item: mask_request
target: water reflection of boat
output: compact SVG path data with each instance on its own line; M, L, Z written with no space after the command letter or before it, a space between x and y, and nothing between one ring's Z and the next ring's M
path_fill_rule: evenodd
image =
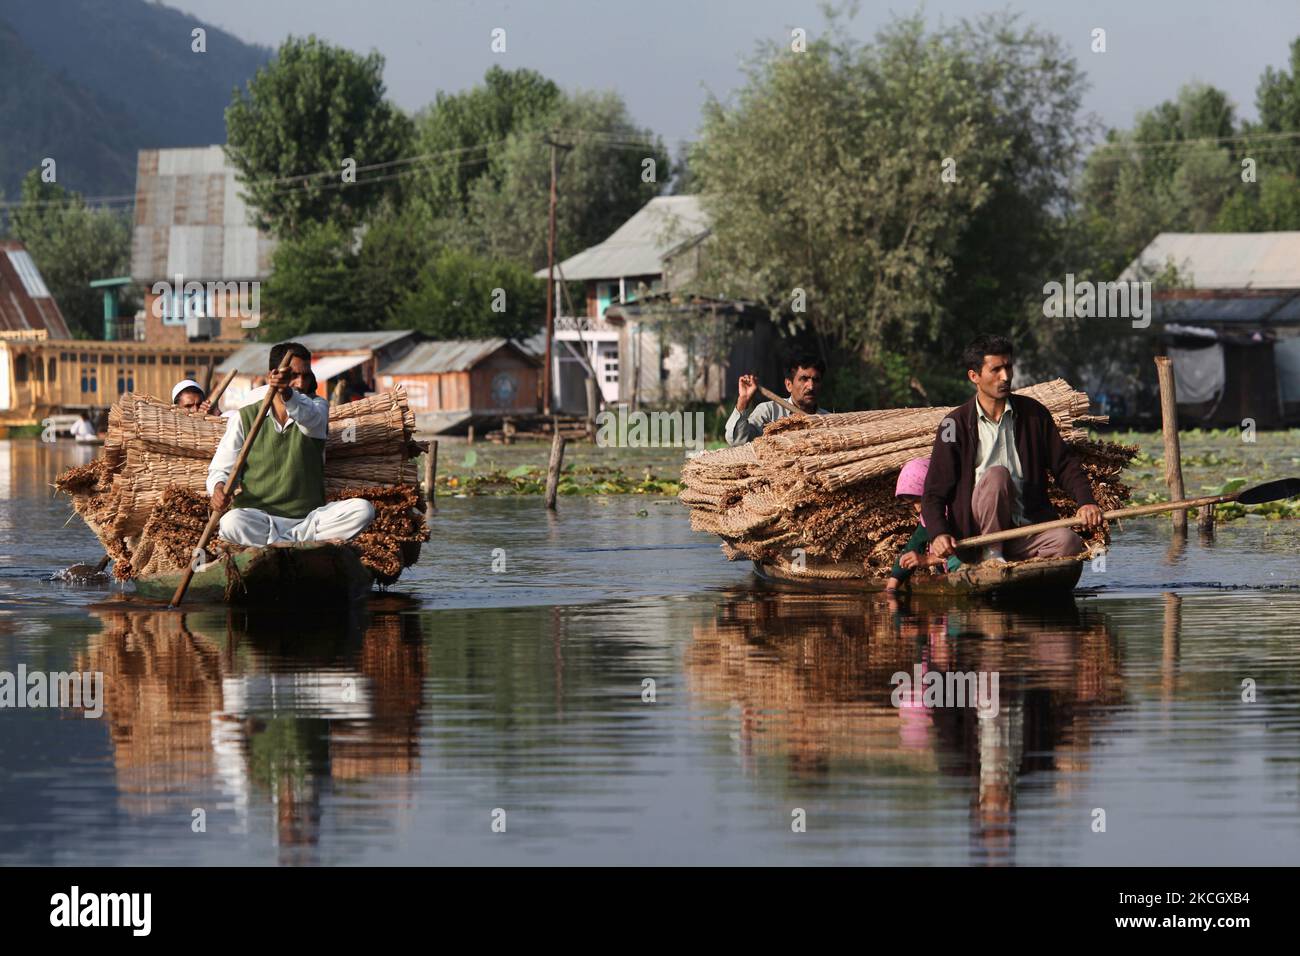
M1080 771L1089 765L1095 725L1122 695L1116 641L1102 615L1079 611L1072 602L1026 610L974 605L913 611L892 609L882 600L783 592L726 601L711 624L698 626L685 658L686 679L693 696L736 715L741 765L752 775L771 778L777 787L784 778L868 777L896 793L900 780L928 800L941 799L955 778L965 779L970 802L969 855L977 863L1014 860L1017 794L1022 775L1034 770ZM980 718L975 707L925 706L918 697L895 699L895 674L915 674L920 672L999 674L994 715ZM1070 773L1061 772L1058 787L1069 787Z
M942 574L914 574L908 582L911 593L956 596L1069 594L1080 578L1083 564L1093 556L1087 552L1077 556L1053 558L1038 558L1021 561L964 565L956 571ZM769 583L793 584L805 588L850 592L878 592L883 590L885 582L877 576L868 575L861 564L813 564L798 568L788 563L754 562L755 573Z
M347 813L366 816L367 828L402 803L403 784L418 770L418 721L424 670L424 650L419 618L394 609L329 619L220 611L167 615L107 604L95 609L104 626L90 641L81 667L105 673L104 719L110 731L120 804L135 814L190 813L197 793L215 789L220 799L208 805L208 827L255 833L269 815L282 862L313 862L324 797L340 781L383 781L383 800L350 801Z

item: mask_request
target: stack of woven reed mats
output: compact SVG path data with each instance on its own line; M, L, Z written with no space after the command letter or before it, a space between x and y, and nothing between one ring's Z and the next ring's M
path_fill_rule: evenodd
M56 488L70 495L74 506L114 560L114 575L121 580L182 569L188 564L209 516L206 480L209 465L228 423L225 418L192 414L147 395L127 393L111 408L103 456L90 463L64 472L56 479ZM376 504L376 521L349 543L383 583L390 582L419 557L419 544L430 537L421 507L415 458L425 449L413 439L415 420L402 387L331 408L326 450L325 477L327 501L361 496ZM218 541L214 550L241 550L236 546Z
M928 456L939 426L951 408L909 408L810 416L790 416L767 426L763 435L747 445L699 454L683 466L680 500L690 508L691 528L721 536L723 550L731 560L789 561L795 548L817 561L861 563L865 576L884 577L919 521L911 504L894 498L897 475L907 460ZM1107 441L1089 440L1086 427L1106 419L1088 415L1089 397L1059 379L1017 391L1046 405L1063 437L1081 457L1098 503L1105 511L1119 506L1130 494L1118 476L1138 449ZM1077 506L1053 483L1049 485L1049 497L1061 514L1073 514ZM1090 533L1092 539L1108 540L1105 526Z

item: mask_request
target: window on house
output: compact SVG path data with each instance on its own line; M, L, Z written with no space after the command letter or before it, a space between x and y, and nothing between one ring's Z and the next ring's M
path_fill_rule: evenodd
M28 356L20 354L15 357L14 365L15 383L22 384L26 382L28 378Z
M57 380L57 364L55 356L51 356L48 363L48 377L50 382L53 382Z
M159 295L159 299L162 321L164 325L183 325L185 320L185 303L182 290L176 289Z

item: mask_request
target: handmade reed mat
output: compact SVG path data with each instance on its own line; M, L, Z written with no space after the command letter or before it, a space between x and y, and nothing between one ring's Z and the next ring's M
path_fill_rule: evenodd
M760 437L745 445L700 454L683 465L680 501L689 507L692 529L721 536L723 551L730 560L788 561L796 547L815 563L841 562L861 565L864 577L885 577L919 521L911 505L893 496L899 470L912 458L928 456L939 425L952 408L929 407L787 417L768 425ZM1120 507L1131 491L1118 478L1137 448L1088 438L1087 426L1107 421L1104 417L1088 415L1089 397L1059 379L1016 391L1045 405L1062 435L1079 456L1092 487L1094 498L1103 511ZM1062 515L1072 515L1078 506L1049 479L1048 497ZM1108 528L1104 525L1083 534L1089 543L1108 541Z
M189 413L149 395L126 393L111 407L103 457L64 472L56 479L55 488L70 495L75 509L114 559L114 574L118 579L182 570L189 562L209 514L206 487L207 469L227 426L227 418ZM418 559L420 544L430 537L421 507L415 459L424 449L414 441L415 420L403 387L331 408L325 460L326 500L361 497L374 503L377 517L367 529L348 543L382 583L389 583ZM214 550L239 551L241 547L218 541Z

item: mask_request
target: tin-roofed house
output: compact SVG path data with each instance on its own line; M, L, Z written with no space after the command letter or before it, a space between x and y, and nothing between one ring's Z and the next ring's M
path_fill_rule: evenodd
M311 368L317 379L317 396L331 398L341 379L365 384L368 389L384 390L387 386L375 386L380 371L386 366L401 359L415 346L418 334L413 331L398 330L348 333L315 333L299 336L295 339L312 353ZM243 404L256 379L264 379L268 371L271 341L243 345L216 368L216 380L233 370L239 370L221 400L222 410L236 409Z
M134 338L154 344L172 346L188 342L247 339L260 320L260 282L269 275L275 240L251 225L234 168L227 163L222 146L143 150L139 152L132 244L131 277L144 290L145 308L137 320Z
M1300 422L1300 232L1268 232L1260 233L1160 233L1119 278L1127 282L1174 267L1180 287L1154 290L1151 330L1157 333L1156 349L1173 358L1180 423L1187 426L1241 426L1248 420L1261 429Z
M557 293L560 280L585 282L585 300L570 306L562 297L556 313L552 363L553 401L557 409L575 412L586 411L585 379L588 365L595 374L602 399L609 403L628 399L640 372L651 368L656 390L670 345L657 334L644 337L637 322L610 321L605 314L612 305L626 303L664 288L666 254L682 245L696 243L709 233L709 221L696 195L655 197L603 241L557 264ZM548 270L541 269L535 275L545 279Z
M502 338L453 340L420 343L411 348L403 358L382 368L378 378L378 389L385 390L402 384L406 388L411 409L416 413L417 427L422 432L442 433L476 427L508 417L532 415L539 413L539 386L541 361L536 355L516 342Z

